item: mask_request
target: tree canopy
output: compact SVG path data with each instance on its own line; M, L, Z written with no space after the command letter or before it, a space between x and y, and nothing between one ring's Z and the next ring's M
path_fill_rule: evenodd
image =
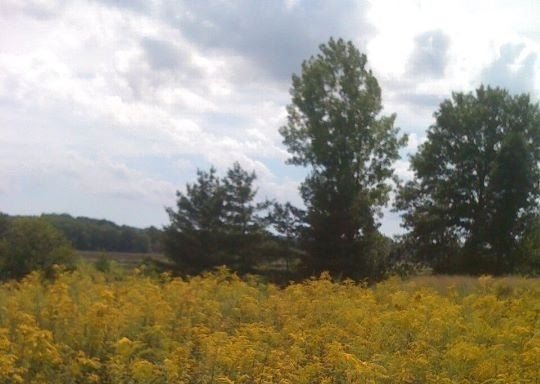
M438 270L448 272L499 273L513 271L515 263L514 254L528 224L537 212L540 193L540 110L537 104L532 103L528 95L510 95L506 90L482 86L473 93L454 93L451 99L443 101L435 115L436 121L428 130L427 140L411 158L411 165L415 178L401 189L396 208L404 211L404 226L409 230L408 239L414 252L419 259L433 263Z
M256 176L254 172L249 173L242 168L239 163L235 163L227 172L223 178L218 177L216 169L211 167L209 171L197 170L197 181L186 185L186 193L178 191L176 209L166 208L171 222L165 228L164 243L166 255L180 267L184 272L195 273L225 264L235 270L245 272L253 267L265 227L264 216L260 214L269 204L254 202L257 190L252 186Z
M394 126L395 115L382 116L381 90L376 79L367 67L367 58L350 42L331 39L328 43L320 46L320 53L303 63L301 75L293 75L291 93L292 101L288 108L287 124L280 129L284 142L291 156L288 162L294 165L309 167L310 173L301 186L301 194L307 209L306 219L308 226L304 236L309 256L307 263L311 272L330 271L357 277L366 276L369 263L366 258L375 243L373 239L377 229L376 216L382 206L387 203L394 171L392 164L399 156L398 151L406 142L406 136L399 136L399 129Z
M60 264L70 267L74 265L75 259L75 255L73 250L67 240L63 237L61 233L45 220L37 218L18 218L8 222L4 229L0 235L0 275L2 279L13 278L19 278L34 270L41 270L49 274L53 265Z

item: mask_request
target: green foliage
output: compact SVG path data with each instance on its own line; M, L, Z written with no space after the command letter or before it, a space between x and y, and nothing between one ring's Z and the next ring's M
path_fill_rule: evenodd
M525 275L534 276L540 276L540 216L534 220L532 220L530 225L527 228L518 248L518 255L517 272Z
M111 263L109 259L105 253L102 253L99 257L94 263L94 266L98 271L103 272L109 272L111 268Z
M159 229L154 226L150 226L150 227L144 229L145 234L148 238L149 242L149 251L155 253L161 253L163 245L162 244L163 231Z
M195 273L223 263L222 246L222 236L224 192L220 179L216 175L216 170L212 167L208 172L197 170L197 181L192 184L187 184L185 194L177 190L177 210L167 209L171 224L165 228L164 244L165 254L183 270L189 273Z
M75 257L74 251L61 233L43 219L31 218L18 218L11 221L0 239L0 274L3 279L10 278L19 278L35 270L41 270L48 274L52 273L52 267L57 264L64 265L71 268L74 265Z
M262 214L269 206L270 202L254 203L257 190L252 186L257 174L246 172L236 161L222 180L224 191L224 207L223 229L226 233L224 240L224 247L229 262L235 270L242 272L250 271L257 261L268 248L265 242L265 228L267 224L266 219Z
M261 221L255 214L258 207L253 201L257 192L253 187L253 182L256 178L255 172L249 173L242 169L239 163L234 163L232 168L228 169L227 176L223 179L224 201L223 199L224 224L230 232L241 234L246 234L250 232L256 231L261 228Z
M320 46L321 53L302 64L302 75L293 75L291 92L292 102L288 107L288 122L280 131L291 157L288 163L311 168L310 174L301 186L301 194L307 208L306 220L309 225L303 236L308 250L307 267L314 273L324 270L345 274L354 277L366 277L371 262L367 255L371 253L373 244L372 238L377 231L375 216L388 201L393 173L392 163L399 157L398 151L406 142L406 136L399 136L399 130L394 127L395 115L382 116L381 91L377 81L370 70L366 69L367 59L351 42L331 39L328 44Z
M186 185L186 193L177 192L177 209L167 208L171 224L165 228L164 246L166 255L179 266L182 271L189 273L196 273L221 265L226 265L237 271L246 272L252 269L258 255L259 245L263 244L265 221L260 213L267 208L268 203L258 204L254 202L256 191L253 187L253 182L256 178L255 173L248 173L237 162L228 171L224 178L219 178L214 167L207 172L198 169L196 183Z
M285 261L285 271L289 272L291 269L291 265L295 259L301 259L305 258L305 253L302 249L299 239L301 238L302 232L306 230L305 223L305 212L295 207L289 203L281 204L274 201L269 217L270 223L273 229L278 235L275 239L278 247L274 254L277 258Z
M516 249L537 206L537 200L540 195L540 110L537 104L531 103L528 95L511 96L505 89L480 87L474 94L454 93L451 100L445 100L435 114L436 122L429 128L427 140L411 159L411 166L415 174L415 179L409 182L401 189L396 208L403 211L404 224L410 231L408 239L417 258L432 263L438 271L499 274L512 272L516 266Z
M9 227L9 217L8 215L1 212L0 213L0 238L3 237L3 236L8 229Z
M291 241L300 237L301 233L305 228L305 212L295 207L289 203L282 204L274 202L272 206L272 210L270 216L270 220L276 232Z
M62 232L67 239L71 242L76 249L83 250L122 252L136 252L140 253L155 252L161 252L161 238L162 232L153 226L145 229L141 229L128 226L120 226L108 220L101 220L82 217L75 217L65 214L45 214L41 216Z

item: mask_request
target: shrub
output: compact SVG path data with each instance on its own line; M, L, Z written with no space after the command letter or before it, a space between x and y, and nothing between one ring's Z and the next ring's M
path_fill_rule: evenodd
M74 265L75 257L74 250L64 237L51 225L42 219L28 218L17 218L10 222L0 239L0 276L2 279L19 278L34 270L39 270L44 271L46 275L50 275L53 271L52 267L56 264L60 264L69 268Z

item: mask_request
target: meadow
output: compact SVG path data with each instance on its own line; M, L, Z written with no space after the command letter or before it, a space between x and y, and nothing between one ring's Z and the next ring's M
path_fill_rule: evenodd
M282 288L262 282L255 277L240 278L224 269L191 279L172 278L169 274L147 276L143 270L100 273L87 264L73 272L59 271L53 281L44 280L35 272L19 282L7 282L0 286L0 383L370 383L540 383L540 280L513 278L420 277L404 280L394 278L370 287L350 281L335 283L326 275Z
M148 261L156 262L163 264L170 263L166 256L160 253L123 252L105 251L91 251L77 250L76 253L79 258L84 261L90 263L95 263L101 260L107 260L125 268L134 268Z

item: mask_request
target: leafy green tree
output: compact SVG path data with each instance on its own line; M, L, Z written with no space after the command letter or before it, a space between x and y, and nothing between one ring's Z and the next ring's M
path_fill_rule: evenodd
M259 213L267 208L268 203L255 203L256 189L252 186L257 175L246 171L236 162L223 178L218 177L214 168L207 172L198 170L196 183L186 185L186 193L177 192L177 210L167 209L171 223L165 229L163 242L166 255L184 271L190 273L196 273L221 265L226 265L235 270L243 272L251 270L256 262L259 246L264 239L266 222Z
M305 212L289 203L282 204L274 202L269 216L269 220L273 229L277 234L277 241L280 246L280 251L277 256L285 261L285 268L288 273L290 271L291 263L294 259L303 259L305 255L301 247L300 241L302 232L305 230Z
M451 100L443 101L435 115L436 121L428 130L427 140L410 160L416 178L402 187L396 207L403 211L404 225L410 231L407 237L418 259L432 263L438 271L499 274L510 272L514 269L516 248L538 206L537 200L540 196L540 110L537 104L531 103L528 95L510 95L506 90L481 86L474 94L454 93Z
M261 220L255 213L261 209L261 205L254 202L257 191L253 186L253 182L256 178L255 172L250 173L244 170L237 161L232 168L229 169L226 176L223 180L223 185L225 194L224 199L224 224L229 232L245 234L259 230L262 226Z
M291 241L294 241L300 238L303 230L305 230L305 211L302 210L294 206L289 202L282 204L274 202L273 205L270 219L273 227L277 233Z
M167 212L171 223L164 228L164 246L165 254L183 270L189 273L196 273L224 263L225 259L222 251L224 207L225 191L221 181L216 174L216 170L212 167L208 172L197 170L197 182L186 185L186 194L177 190L177 209L167 208Z
M520 242L518 249L518 263L517 261L516 271L522 274L536 277L540 276L540 215L528 225L524 235Z
M399 136L399 129L394 127L395 115L382 116L381 90L376 79L367 67L367 58L350 42L331 39L328 43L320 46L320 53L303 63L301 76L293 75L291 92L292 102L287 108L288 116L287 124L280 129L285 145L292 156L287 163L310 168L310 173L301 186L301 194L307 208L306 220L309 227L304 236L309 256L306 261L311 272L316 273L325 270L354 277L363 277L369 274L367 256L372 245L371 238L378 226L375 216L388 201L394 172L392 164L399 156L398 151L406 142L406 136Z
M226 249L229 261L233 268L241 272L250 271L256 261L261 255L261 250L259 246L263 244L265 233L266 222L260 213L268 208L269 202L255 203L255 197L258 190L252 185L256 177L255 172L247 172L236 161L222 180L224 189L224 225Z
M75 260L75 253L70 245L61 233L43 219L31 218L16 218L11 221L7 229L0 240L0 273L3 279L10 278L19 278L34 270L41 270L48 274L52 272L53 265L59 264L69 267L73 267Z

